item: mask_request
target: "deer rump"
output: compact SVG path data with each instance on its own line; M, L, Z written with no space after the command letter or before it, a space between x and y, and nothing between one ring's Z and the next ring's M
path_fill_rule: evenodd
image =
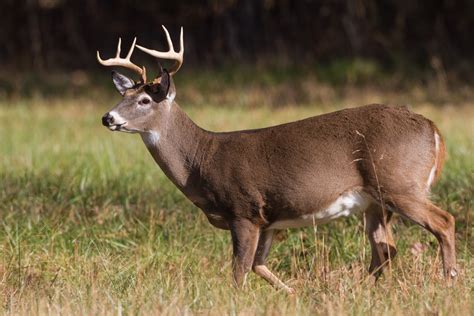
M204 211L212 224L229 221L237 217L247 218L256 224L272 229L304 226L326 222L332 219L364 210L372 203L383 203L389 208L394 207L391 195L426 195L433 180L433 174L438 175L441 167L442 157L437 157L445 149L435 125L423 116L412 112L405 107L393 107L382 105L370 105L361 107L343 110L290 123L262 129L216 134L203 160L199 176L201 183L199 192L193 192L192 196L200 195L199 199L190 199ZM229 228L221 223L216 227Z

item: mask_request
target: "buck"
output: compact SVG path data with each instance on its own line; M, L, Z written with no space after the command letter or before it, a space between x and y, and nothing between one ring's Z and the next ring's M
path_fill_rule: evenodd
M270 271L265 264L275 230L315 225L358 212L363 212L366 223L365 227L371 247L372 255L369 271L376 279L389 261L395 257L396 249L390 226L391 214L396 213L413 221L434 234L440 244L445 276L451 282L457 275L455 252L455 225L453 216L433 204L429 199L429 190L440 174L446 149L439 131L433 122L403 107L394 107L383 105L370 105L342 110L289 123L260 129L229 132L211 132L197 126L182 110L175 101L176 92L172 77L181 68L184 53L183 28L180 34L180 51L175 50L167 30L163 25L170 51L162 52L136 45L136 37L125 59L120 57L120 39L115 58L103 60L97 51L97 59L103 66L120 66L136 72L142 78L137 82L116 72L112 72L113 82L124 99L102 117L102 123L111 130L139 134L154 159L166 175L189 200L202 210L211 224L221 229L230 230L233 248L233 278L236 286L241 287L248 272L252 270L275 287L291 293L295 292ZM146 69L133 64L130 59L135 47L154 57L175 61L169 72L165 70L149 83L146 78Z

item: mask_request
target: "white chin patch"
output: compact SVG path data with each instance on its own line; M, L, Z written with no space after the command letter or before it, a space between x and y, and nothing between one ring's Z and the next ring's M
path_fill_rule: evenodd
M126 125L123 124L121 125L112 125L108 127L110 129L108 130L115 131L125 131L121 128Z

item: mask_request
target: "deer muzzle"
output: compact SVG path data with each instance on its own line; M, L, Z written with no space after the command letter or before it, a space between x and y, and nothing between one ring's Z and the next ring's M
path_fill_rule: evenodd
M102 118L102 123L103 125L111 130L120 130L121 127L126 124L126 121L119 115L113 111L105 114Z

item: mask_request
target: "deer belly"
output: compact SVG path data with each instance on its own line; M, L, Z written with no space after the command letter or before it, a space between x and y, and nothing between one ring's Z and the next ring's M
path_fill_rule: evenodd
M296 218L280 220L274 222L266 229L280 229L304 227L328 222L342 216L348 216L355 213L365 211L374 200L367 194L363 192L353 192L347 192L338 197L334 202L324 209L316 211L317 212L302 215Z

